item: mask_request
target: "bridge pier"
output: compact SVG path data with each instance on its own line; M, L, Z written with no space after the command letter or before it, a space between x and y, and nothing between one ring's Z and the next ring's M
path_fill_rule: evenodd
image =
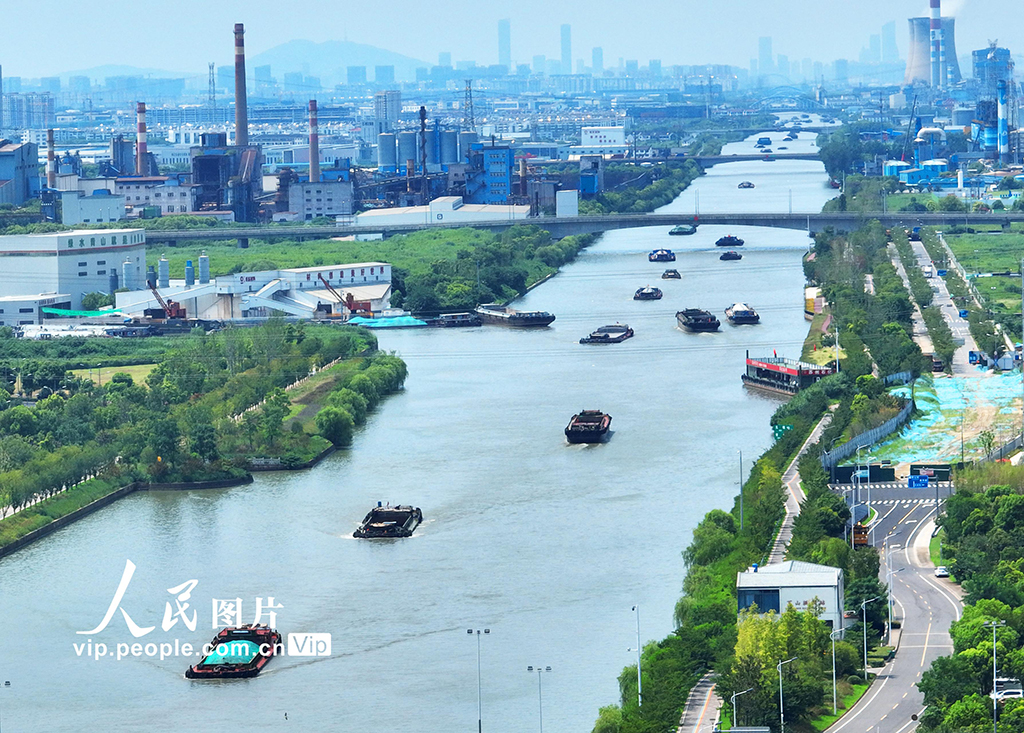
M237 240L237 247L240 249L245 249L249 248L249 237L239 237Z

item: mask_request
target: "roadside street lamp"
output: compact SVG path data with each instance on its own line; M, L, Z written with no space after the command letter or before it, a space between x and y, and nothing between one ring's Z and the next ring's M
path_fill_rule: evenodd
M481 647L480 643L481 635L490 635L490 630L486 628L481 631L480 629L467 629L467 634L476 636L477 644L478 670L478 733L482 732L482 706L481 683Z
M889 569L887 572L888 580L888 590L889 594L887 606L888 608L887 642L890 647L892 644L892 619L893 611L892 588L892 579L894 575L907 569L905 568L901 568L896 570Z
M997 664L997 629L1002 626L1006 626L1006 621L992 621L984 622L982 625L986 627L991 626L993 633L993 690L992 694L993 702L993 729L994 733L998 733L997 720L998 705L997 684L998 669Z
M905 568L893 571L891 561L891 549L900 545L890 545L889 540L893 537L900 535L902 530L889 533L883 540L885 558L887 573L888 597L887 601L888 611L888 642L891 647L893 604L893 597L892 576L897 572L902 572Z
M546 672L550 673L553 669L549 666L543 667L538 665L537 667L531 666L526 667L528 672L536 672L538 676L539 713L539 727L540 733L543 733L542 695L542 674Z
M833 715L837 716L837 695L836 672L835 642L837 634L842 634L845 630L842 628L830 632L830 639L832 643L832 670L833 692Z
M864 664L864 679L866 683L868 679L867 654L867 637L866 632L867 628L866 619L866 605L879 599L879 597L875 597L864 601L860 604L862 612L863 638Z
M632 610L636 613L636 637L637 645L635 649L627 649L627 651L635 651L637 655L637 661L638 707L642 706L641 660L642 648L640 638L640 615L639 604L632 606Z
M741 692L736 692L731 695L730 700L733 710L732 728L739 726L737 714L736 698L752 691L756 688L751 687Z
M785 664L795 661L798 657L794 657L787 660L781 661L777 664L777 668L779 676L779 690L780 712L780 723L781 733L785 733L784 707L783 692L783 688L782 684L783 680L782 675L782 669Z

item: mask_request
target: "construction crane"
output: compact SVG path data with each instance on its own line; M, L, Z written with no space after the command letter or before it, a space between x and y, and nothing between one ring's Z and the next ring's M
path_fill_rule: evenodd
M172 300L165 300L160 294L154 284L149 283L149 287L163 310L167 319L186 319L186 311L180 304Z

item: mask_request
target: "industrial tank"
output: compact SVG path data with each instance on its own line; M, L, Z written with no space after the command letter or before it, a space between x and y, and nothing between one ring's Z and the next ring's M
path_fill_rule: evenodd
M126 259L122 264L122 275L121 279L123 288L130 290L134 288L135 284L133 279L131 276L131 272L132 264L130 259Z
M377 154L378 168L385 172L394 172L397 168L396 137L393 133L381 133L378 137L377 143L378 147Z
M210 275L209 256L204 252L198 257L199 271L199 280L200 284L207 284L210 280Z
M163 255L158 262L158 287L165 288L169 287L169 262Z
M402 132L397 135L398 153L398 159L403 162L410 160L418 161L417 150L417 132L406 132Z
M459 162L458 148L459 144L458 132L454 130L445 130L441 132L441 164L446 165Z
M428 130L425 132L426 158L427 165L435 165L439 163L438 148L439 142L437 130Z
M459 142L460 162L467 162L468 157L470 150L471 144L478 142L478 134L474 131L461 131L459 134Z
M195 271L192 260L187 260L185 268L185 282L186 286L191 286L195 284Z

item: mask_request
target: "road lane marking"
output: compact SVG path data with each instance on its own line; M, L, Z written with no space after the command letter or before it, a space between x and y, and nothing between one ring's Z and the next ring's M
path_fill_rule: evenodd
M928 639L930 634L932 623L929 621L928 630L923 647L921 666L924 667L925 665L925 660L927 652L928 644Z

